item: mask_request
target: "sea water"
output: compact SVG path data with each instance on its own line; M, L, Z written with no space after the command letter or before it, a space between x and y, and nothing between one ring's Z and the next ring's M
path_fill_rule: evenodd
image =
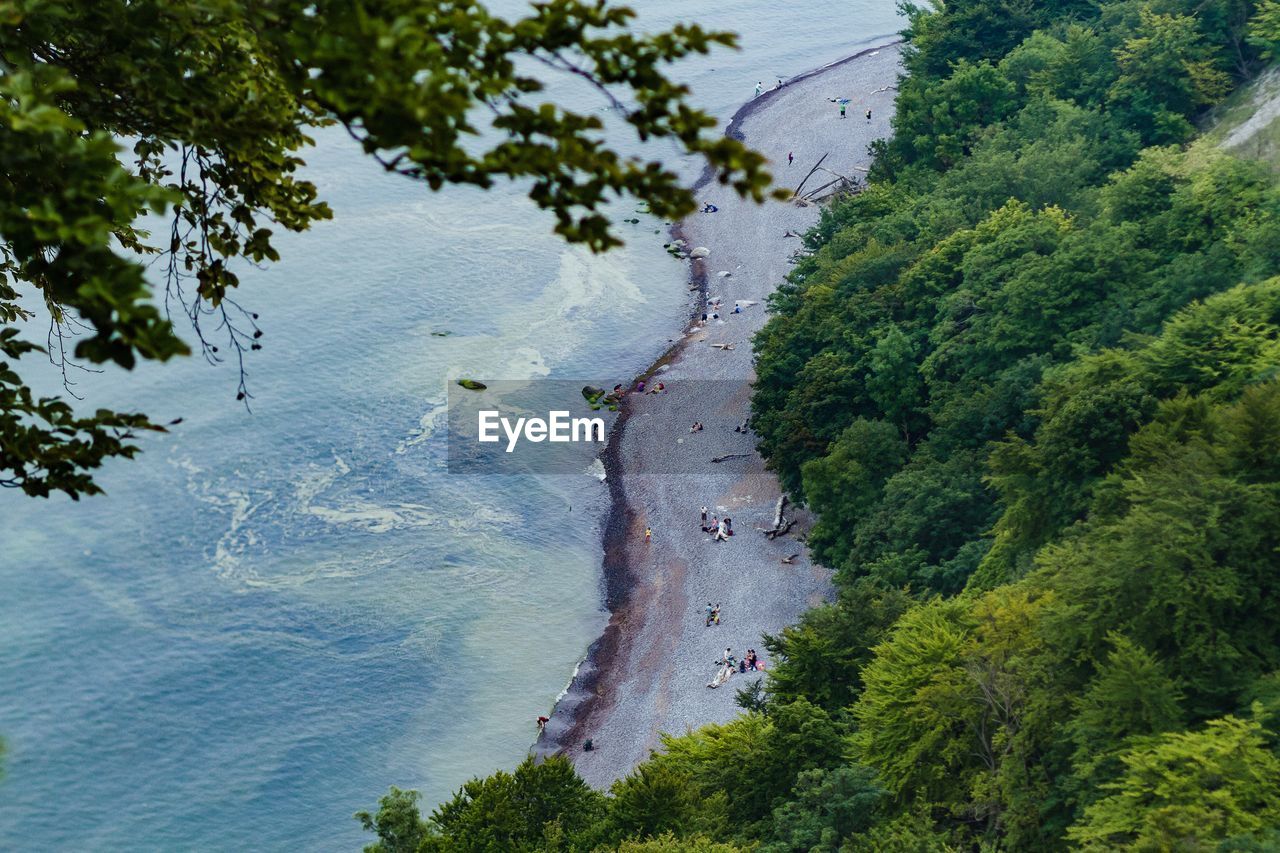
M371 807L390 784L421 790L427 807L449 796L465 779L518 763L535 737L534 718L548 711L603 622L599 569L604 488L588 473L539 479L450 475L439 431L448 379L460 376L625 381L665 349L687 307L686 268L663 250L666 226L647 217L619 227L627 247L600 257L562 243L517 186L437 192L381 172L339 132L325 130L305 159L335 219L279 241L284 260L266 270L244 270L240 301L261 316L264 349L248 360L252 413L235 401L235 366L210 366L198 357L136 370L71 375L85 403L146 411L156 420L185 419L167 435L143 437L140 458L106 464L97 478L108 494L75 502L0 493L0 735L8 748L0 766L0 850L353 850L368 840L350 814ZM685 19L740 33L743 50L693 58L674 71L694 88L697 101L725 120L753 91L889 38L901 25L891 0L706 3L646 0L639 25L652 30ZM603 106L567 83L551 93L582 110ZM672 148L657 146L646 156L676 158ZM699 164L674 159L689 180Z

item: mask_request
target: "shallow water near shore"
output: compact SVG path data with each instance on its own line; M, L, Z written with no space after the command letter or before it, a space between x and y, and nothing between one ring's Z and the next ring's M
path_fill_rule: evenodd
M0 731L8 749L0 782L0 849L355 849L367 840L350 813L373 805L389 784L420 789L431 806L468 778L519 762L535 736L532 720L550 707L607 616L600 608L600 530L606 492L593 477L466 477L448 474L438 424L448 376L623 381L665 349L687 305L686 268L663 252L664 225L645 218L622 229L628 248L602 257L561 244L517 188L440 193L383 175L338 133L324 132L306 159L336 219L281 242L282 263L243 275L242 302L261 314L267 348L250 362L253 415L234 403L235 370L193 360L77 379L86 403L142 409L158 419L186 418L170 435L146 438L140 459L107 466L100 479L109 496L73 502L0 494ZM743 50L694 59L680 68L701 102L726 119L761 81L798 74L888 38L899 25L892 2L690 3L654 0L641 8L641 27L657 29L682 19L741 33ZM564 96L586 107L592 97L571 88Z

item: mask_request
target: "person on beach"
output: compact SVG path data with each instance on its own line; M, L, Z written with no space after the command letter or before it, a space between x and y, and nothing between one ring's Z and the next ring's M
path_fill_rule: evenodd
M763 90L762 82L758 82L755 88L755 97L759 97L762 94Z
M547 723L550 719L546 716L539 716L537 719L537 724L539 735L543 734Z
M713 680L707 684L707 687L714 689L720 687L729 680L736 668L736 661L733 656L731 648L726 648L724 655L720 660L715 662L720 668Z
M758 668L758 658L754 649L749 649L745 658L746 670L753 671Z
M712 617L712 623L717 626L720 624L721 610L721 605L717 603L712 612L711 619Z
M869 109L866 112L866 119L869 123L870 122L872 118L872 111L873 110Z
M789 151L788 156L788 166L792 165L794 158L794 153Z
M705 532L708 513L708 509L705 505L701 509L701 517L702 527Z
M711 213L718 212L718 207L710 202L705 202L701 212L704 213Z
M846 119L846 110L847 104L843 101L839 103L839 115L841 119Z
M718 520L714 515L704 529L707 532L712 532L716 530L718 526Z
M646 544L651 543L651 538L652 532L650 527L646 527L644 536Z
M710 627L713 621L714 609L712 604L708 602L705 609L705 616L704 623L705 627Z
M636 392L643 393L645 389L645 380L639 380L636 384Z
M728 520L721 520L716 527L715 532L712 537L713 541L723 541L727 542L729 539L729 534L726 522Z
M690 433L696 433L702 431L704 428L703 424L699 421L695 421L690 428ZM705 512L704 515L705 518Z

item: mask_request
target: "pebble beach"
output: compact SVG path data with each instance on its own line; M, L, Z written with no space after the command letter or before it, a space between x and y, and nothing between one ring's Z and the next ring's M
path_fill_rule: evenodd
M589 784L605 788L659 748L661 733L680 734L704 724L727 721L740 712L734 695L760 675L738 674L717 690L707 686L726 647L740 658L751 647L767 659L761 638L778 632L831 594L830 571L812 564L798 535L807 527L803 513L787 512L798 520L789 535L768 539L781 489L755 450L755 436L739 429L749 418L753 362L751 338L767 321L766 299L788 273L802 234L818 222L821 205L795 201L752 204L705 175L696 187L697 199L718 209L688 217L674 232L699 259L691 261L692 318L648 376L649 388L662 381L664 394L629 394L604 456L612 503L604 544L606 603L612 614L604 635L594 644L535 747L537 754L566 753ZM793 79L751 100L736 112L726 131L769 157L777 186L794 190L824 154L823 169L807 180L805 195L839 175L862 178L870 164L869 143L888 134L900 63L900 46L891 42ZM715 543L699 521L703 505L712 516L733 518L733 538ZM704 615L708 603L721 605L721 624L706 627ZM848 97L847 117L841 118L837 101Z

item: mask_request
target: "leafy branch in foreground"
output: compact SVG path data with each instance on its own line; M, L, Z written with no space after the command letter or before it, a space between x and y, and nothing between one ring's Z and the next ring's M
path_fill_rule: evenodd
M577 113L540 99L550 78L568 75L595 89L639 141L662 140L704 158L722 181L746 197L763 201L770 181L761 155L713 131L715 119L689 104L687 88L667 77L667 66L685 57L735 43L733 35L684 25L650 35L631 32L632 10L599 0L555 0L534 4L528 16L510 21L469 0L358 2L347 0L0 0L0 241L0 323L12 327L34 316L21 299L39 299L53 319L51 358L66 371L65 341L79 334L73 358L131 368L141 359L162 360L190 353L170 321L181 310L208 361L234 357L240 368L239 399L247 400L245 353L260 348L256 316L230 299L238 265L276 262L275 230L300 231L332 215L312 184L298 176L309 128L338 123L385 169L439 189L452 183L489 187L499 178L527 182L530 199L554 215L557 234L599 252L620 244L603 209L616 198L641 199L658 218L677 219L696 208L692 194L661 161L625 156L606 144L599 113ZM98 491L89 472L111 456L130 455L129 430L157 428L143 416L105 412L77 420L63 401L22 402L34 397L13 365L22 354L45 349L10 336L4 354L5 409L0 424L0 483L39 496L60 490L74 497ZM148 266L164 273L163 311L143 270ZM141 226L149 213L169 225L154 237Z

